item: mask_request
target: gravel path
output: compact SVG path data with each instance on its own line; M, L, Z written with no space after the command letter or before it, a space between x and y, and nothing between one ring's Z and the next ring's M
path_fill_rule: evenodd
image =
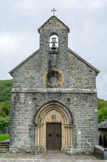
M15 154L9 153L0 153L0 162L25 162L25 161L28 162L49 162L47 161L52 162L69 162L73 161L72 162L76 161L80 162L78 161L84 161L84 162L88 161L92 162L94 161L98 161L98 162L101 160L98 160L95 156L91 155L68 155L59 151L48 151L45 153L39 153L35 155L33 155L26 153L19 153Z

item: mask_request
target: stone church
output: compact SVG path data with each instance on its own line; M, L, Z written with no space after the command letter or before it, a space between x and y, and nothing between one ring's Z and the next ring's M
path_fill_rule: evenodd
M17 152L23 150L27 151L36 150L58 150L67 151L73 153L89 153L93 152L94 146L98 144L98 133L97 110L97 100L96 81L96 77L99 72L96 68L91 65L77 54L68 48L68 34L70 31L69 27L60 20L55 16L51 16L38 30L40 37L40 48L9 72L13 78L13 86L11 94L10 127L10 151L15 151Z

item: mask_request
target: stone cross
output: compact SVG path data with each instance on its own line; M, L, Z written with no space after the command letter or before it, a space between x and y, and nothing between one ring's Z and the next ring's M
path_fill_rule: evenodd
M53 14L54 17L55 13L57 10L56 11L54 7L53 10L50 10L54 13Z

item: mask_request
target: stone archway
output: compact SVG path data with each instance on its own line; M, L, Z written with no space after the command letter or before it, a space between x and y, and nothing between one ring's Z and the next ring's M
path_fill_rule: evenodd
M36 114L35 121L35 146L38 147L42 148L46 150L47 150L46 145L46 128L48 123L60 123L61 125L61 150L65 149L72 145L72 117L70 112L68 108L67 108L62 104L58 102L54 101L50 102L47 102L49 103L43 105L38 111Z

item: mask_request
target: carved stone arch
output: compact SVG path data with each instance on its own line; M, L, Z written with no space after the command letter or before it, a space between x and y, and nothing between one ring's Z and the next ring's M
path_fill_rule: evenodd
M66 116L66 119L69 124L72 124L73 122L72 114L71 113L67 107L61 103L56 101L53 101L49 102L43 105L37 112L35 118L35 122L38 123L42 120L40 119L44 117L41 115L45 115L47 111L51 111L53 109L57 109L57 111L58 111L64 116Z
M41 147L45 149L47 149L46 146L46 127L47 123L61 123L61 134L62 134L61 138L61 142L62 144L61 149L63 149L67 148L72 145L72 129L73 119L70 111L66 106L59 102L55 101L50 101L52 102L45 103L37 112L35 118L35 146L37 147ZM56 117L53 120L52 116Z

